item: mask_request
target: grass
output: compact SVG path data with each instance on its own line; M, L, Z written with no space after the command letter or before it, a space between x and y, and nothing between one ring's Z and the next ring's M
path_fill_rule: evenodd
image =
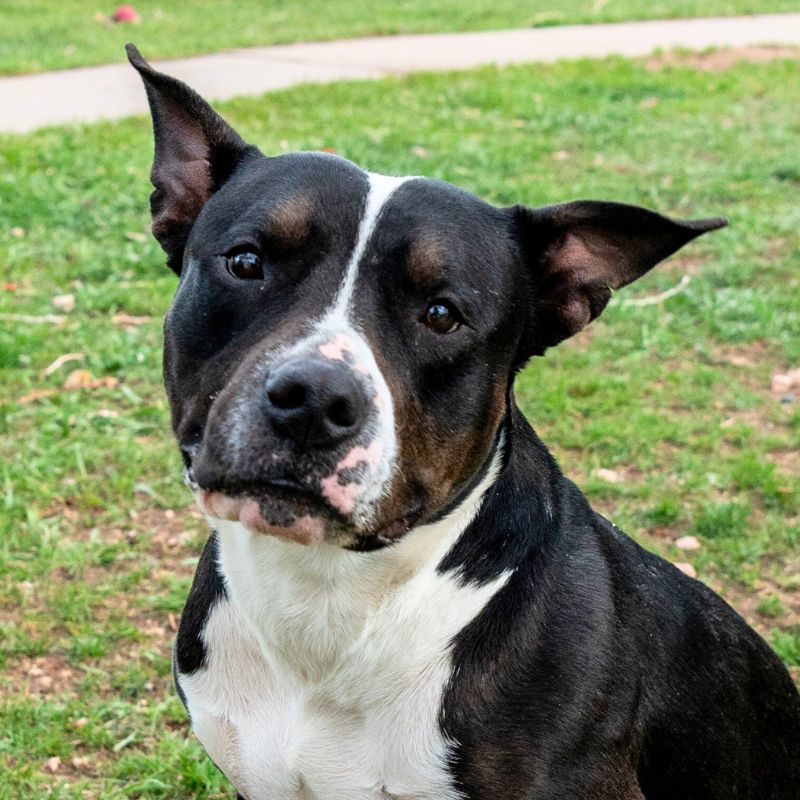
M107 19L118 3L88 3L83 0L5 0L0 7L0 75L89 65L122 60L122 44L133 38L148 58L183 56L245 46L368 35L505 28L648 19L797 11L797 0L558 0L493 0L441 0L436 3L413 0L380 3L375 0L339 0L333 3L322 0L241 0L225 3L215 0L195 0L185 3L165 3L160 0L137 0L134 4L140 16L139 23L113 25Z
M678 66L652 71L621 59L298 88L257 100L230 101L221 108L245 136L269 152L330 147L376 171L447 178L496 202L540 204L578 197L616 198L684 216L727 214L731 227L703 239L614 299L605 316L584 333L530 365L518 380L518 398L540 433L597 507L644 544L676 561L688 562L760 629L791 667L800 667L800 487L798 463L800 403L770 392L771 374L800 364L800 236L798 123L793 60L705 73ZM230 790L191 737L169 681L169 647L205 532L183 486L160 382L160 321L176 284L147 232L148 169L152 145L148 121L138 120L0 139L0 570L0 798L230 798ZM625 304L676 286L684 274L690 285L666 301L649 305ZM699 551L680 551L673 543L684 534L699 538ZM56 312L54 297L73 294L75 310ZM66 318L60 324L15 318L56 314ZM48 367L63 354L81 354L62 367ZM63 389L73 370L88 370L70 380L85 388Z

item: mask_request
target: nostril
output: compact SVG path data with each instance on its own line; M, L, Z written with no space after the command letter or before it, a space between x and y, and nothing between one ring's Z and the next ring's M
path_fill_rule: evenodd
M344 398L338 398L330 404L326 412L327 418L336 425L343 428L352 426L357 422L357 417L354 407Z
M284 410L293 410L301 407L306 403L307 395L307 391L305 386L298 382L286 382L269 388L267 394L269 401L277 408Z

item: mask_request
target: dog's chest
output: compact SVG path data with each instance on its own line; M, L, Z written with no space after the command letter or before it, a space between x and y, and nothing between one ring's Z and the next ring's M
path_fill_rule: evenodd
M483 608L505 579L478 587L463 584L456 578L426 568L387 592L381 570L358 571L359 554L348 554L332 563L315 563L305 548L265 539L255 554L247 534L233 530L221 533L221 560L230 594L213 605L204 628L206 664L191 675L179 675L195 731L211 757L248 800L339 800L345 797L355 800L445 800L458 797L447 766L452 744L441 733L439 718L443 692L451 673L450 646L453 637ZM364 606L380 585L385 591L370 609ZM286 563L299 553L305 563Z

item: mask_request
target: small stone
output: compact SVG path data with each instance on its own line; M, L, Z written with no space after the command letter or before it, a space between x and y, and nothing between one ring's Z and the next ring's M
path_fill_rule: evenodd
M621 474L616 470L604 468L598 468L594 470L594 474L600 479L614 484L619 483L622 479Z
M67 313L71 312L75 307L76 302L74 294L61 294L53 297L52 302L53 307L58 310Z
M701 548L701 544L697 538L693 536L683 536L675 541L675 545L678 549L686 551L696 551Z
M784 394L780 399L781 404L790 404L796 402L796 395L791 392Z
M16 238L21 238L25 236L26 230L21 227L16 226L11 228L11 235Z
M800 385L800 367L783 373L773 373L771 380L771 389L773 393L783 395L792 391L791 390Z
M689 577L693 578L697 578L697 573L694 567L691 563L685 562L674 562L674 566Z

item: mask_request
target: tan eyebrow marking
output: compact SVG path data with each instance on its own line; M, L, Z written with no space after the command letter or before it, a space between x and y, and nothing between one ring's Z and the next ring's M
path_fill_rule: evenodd
M310 221L312 213L312 199L304 194L281 201L269 210L267 222L269 234L289 244L298 243L305 239L309 233Z
M406 261L407 268L412 278L421 283L434 283L440 279L444 263L441 246L436 237L430 234L424 234L414 239L410 244Z

